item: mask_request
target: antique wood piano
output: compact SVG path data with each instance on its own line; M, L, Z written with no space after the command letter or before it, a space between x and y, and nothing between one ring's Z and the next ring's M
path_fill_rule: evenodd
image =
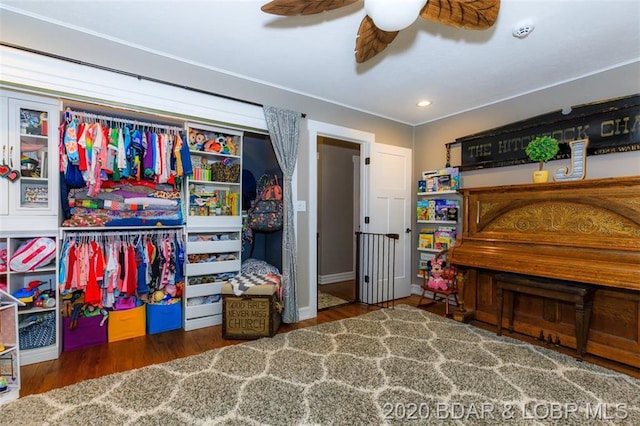
M463 189L463 233L456 246L449 251L449 262L467 269L467 282L464 288L464 305L471 318L491 324L497 325L496 277L502 277L505 273L523 275L530 279L557 280L559 284L588 284L594 288L590 322L585 352L640 369L640 176L629 177L582 180L576 181ZM518 294L513 301L513 330L517 332L576 349L575 318L576 307L572 303L538 295Z

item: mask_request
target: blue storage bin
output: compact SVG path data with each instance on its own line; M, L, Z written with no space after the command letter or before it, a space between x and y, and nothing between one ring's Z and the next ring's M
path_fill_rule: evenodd
M155 334L168 331L182 328L182 303L180 302L170 304L146 304L147 334Z

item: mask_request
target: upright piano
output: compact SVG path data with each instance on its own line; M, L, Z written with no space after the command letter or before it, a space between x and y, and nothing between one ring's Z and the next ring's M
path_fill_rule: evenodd
M556 279L568 283L585 283L595 286L591 325L587 343L587 353L635 367L640 367L640 176L584 180L538 184L512 185L463 189L463 232L456 246L449 251L449 261L468 270L463 296L465 307L474 319L496 325L495 275L505 272ZM514 303L514 331L535 337L548 336L562 345L575 348L574 321L575 308L570 304L541 297L519 295Z

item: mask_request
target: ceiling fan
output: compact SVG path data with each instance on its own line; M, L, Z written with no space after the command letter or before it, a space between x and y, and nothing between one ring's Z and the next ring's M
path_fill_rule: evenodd
M500 5L500 0L364 0L364 6L367 13L360 25L356 39L355 57L358 63L362 63L372 58L386 48L395 38L401 29L408 27L419 16L427 20L459 28L463 27L467 29L482 30L491 27L496 21ZM284 16L292 16L316 14L346 6L361 0L273 0L262 6L261 10L267 13Z

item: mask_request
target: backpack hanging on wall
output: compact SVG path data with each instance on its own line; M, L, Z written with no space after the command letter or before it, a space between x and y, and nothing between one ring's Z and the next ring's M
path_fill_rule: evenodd
M276 176L263 175L259 180L258 198L253 206L248 213L248 225L253 231L270 232L282 230L283 224L283 212L282 189L279 185Z

